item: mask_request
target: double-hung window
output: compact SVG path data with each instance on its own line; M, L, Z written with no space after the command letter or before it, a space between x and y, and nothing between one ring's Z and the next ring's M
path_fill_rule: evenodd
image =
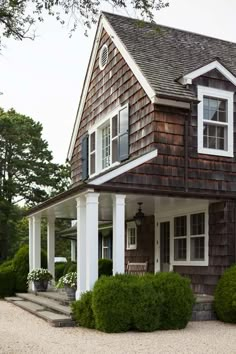
M198 98L200 102L198 106L198 152L201 153L229 157L233 157L233 113L234 109L233 98L233 92L210 88L208 87L198 86Z
M127 250L133 250L137 249L137 227L135 223L135 222L132 221L127 223Z
M88 164L89 168L89 176L95 175L127 159L129 155L129 142L128 138L129 122L129 110L127 104L112 112L109 116L105 117L101 120L93 127L89 133L89 154L88 152L89 162Z
M208 219L206 210L201 212L189 213L184 215L173 217L173 265L208 265Z

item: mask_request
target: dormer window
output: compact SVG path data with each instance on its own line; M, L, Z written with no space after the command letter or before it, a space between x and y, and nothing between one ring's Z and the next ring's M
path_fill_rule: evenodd
M198 105L198 152L200 153L220 156L233 157L233 97L234 93L233 92L210 88L208 87L198 86L198 98L200 102Z

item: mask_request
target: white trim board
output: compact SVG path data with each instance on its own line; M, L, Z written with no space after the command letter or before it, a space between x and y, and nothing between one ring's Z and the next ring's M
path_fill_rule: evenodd
M229 80L232 84L236 86L236 77L227 69L219 62L216 60L204 66L185 75L181 78L180 77L179 82L183 85L185 85L192 84L192 80L212 70L216 69Z
M76 139L86 99L90 81L92 74L97 53L101 34L104 28L108 34L115 45L132 71L148 96L152 103L155 101L156 94L155 92L149 83L132 57L127 50L127 49L116 33L111 26L103 13L100 18L96 34L94 41L93 47L89 62L81 95L78 109L74 125L71 139L68 152L68 156L69 161L71 160Z
M158 156L158 150L156 149L129 162L97 178L93 180L89 181L89 184L94 185L100 185L122 174L127 172L132 169L137 167L150 160Z

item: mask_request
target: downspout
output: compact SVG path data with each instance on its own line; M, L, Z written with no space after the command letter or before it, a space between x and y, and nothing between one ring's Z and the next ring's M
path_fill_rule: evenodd
M188 116L185 117L184 128L184 186L185 192L188 192L188 161L189 157L188 140L188 134L189 122L191 121L192 105L191 103L190 108L188 115Z

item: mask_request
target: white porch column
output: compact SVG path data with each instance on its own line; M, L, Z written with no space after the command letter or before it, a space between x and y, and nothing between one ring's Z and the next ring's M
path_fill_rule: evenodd
M55 218L54 216L50 216L47 220L47 265L48 269L51 273L53 277L54 280L55 278L55 265L54 261L55 255Z
M85 195L86 201L86 268L87 272L86 283L86 290L90 290L93 288L94 284L98 278L98 203L99 193L89 192Z
M77 207L77 284L76 299L79 299L81 294L82 293L86 291L86 210L85 197L81 196L76 199Z
M71 261L76 262L76 242L75 240L71 240Z
M32 271L33 267L33 219L31 216L29 219L29 271Z
M38 216L33 216L32 221L32 229L33 249L33 256L32 261L33 265L33 269L40 268L41 266L41 217L37 215Z
M113 276L117 273L124 273L125 271L125 197L127 196L116 194L118 195L113 195Z

